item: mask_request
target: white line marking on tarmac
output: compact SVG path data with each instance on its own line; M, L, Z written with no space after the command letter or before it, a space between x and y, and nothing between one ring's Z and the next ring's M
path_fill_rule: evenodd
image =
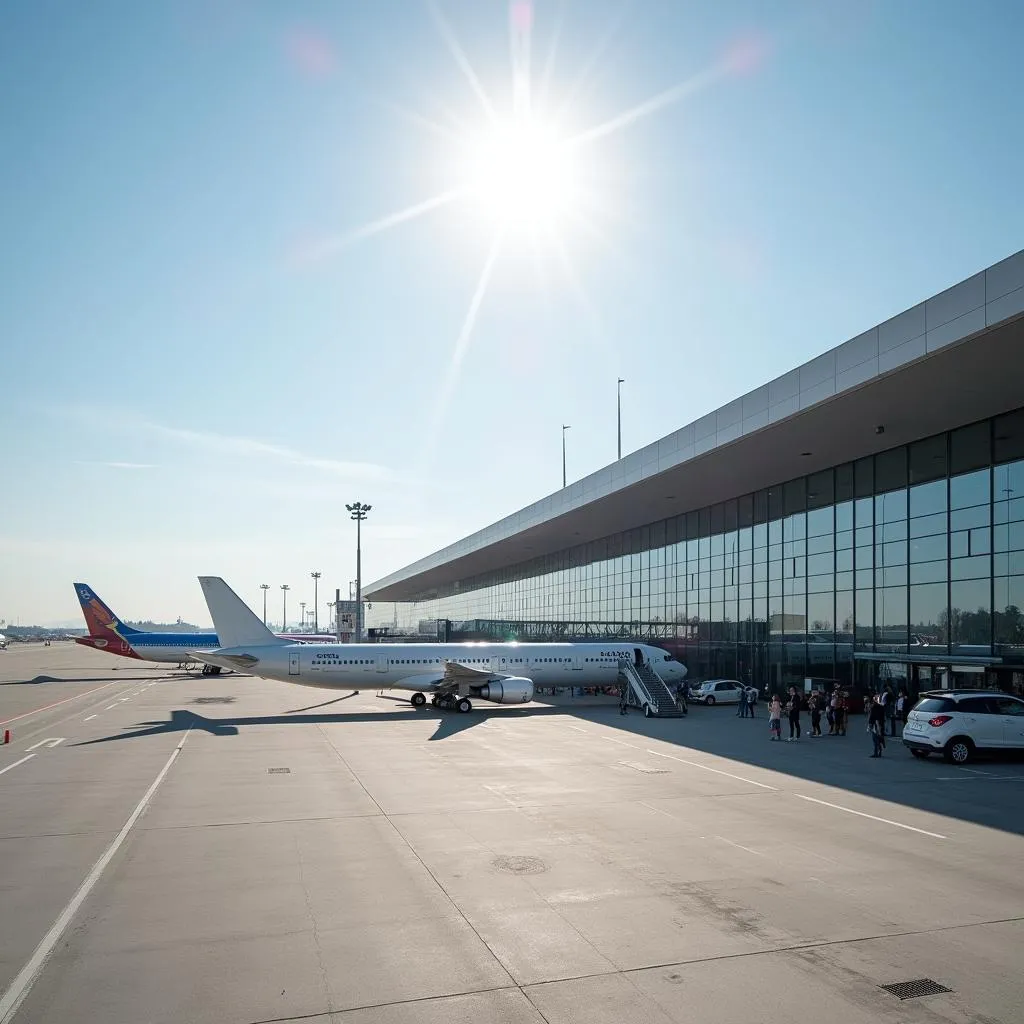
M55 747L64 741L64 737L50 737L39 741L25 750L32 751L41 746L46 745L51 748Z
M87 722L99 716L96 713L85 718L83 721Z
M777 787L765 784L727 772L723 771L695 762L676 757L675 756L648 749L647 752L653 755L668 758L706 771L711 772L735 779L758 787L777 792Z
M912 826L832 803L802 794L792 794L798 798L879 822L888 824L934 838L946 840L946 836Z
M104 870L116 853L180 753L191 729L189 728L114 840L94 866L78 890L41 941L30 959L18 974L0 1001L0 1024L8 1024L17 1011L73 917L89 895Z
M575 731L586 734L591 731L574 725L567 725L567 728L572 729Z
M36 755L32 753L16 762L0 770L0 775L5 773L35 757Z
M720 840L730 845L756 856L765 856L765 854L746 847L728 839L720 835L716 835L715 838Z
M614 737L605 736L600 738L602 738L612 742L615 742L621 745L633 748L634 749L640 749L637 745L623 741Z

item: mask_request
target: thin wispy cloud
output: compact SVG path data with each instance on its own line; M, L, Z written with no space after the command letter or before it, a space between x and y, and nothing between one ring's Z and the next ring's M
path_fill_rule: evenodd
M129 413L92 407L67 407L53 410L55 414L69 416L83 423L102 430L160 438L199 450L205 454L274 462L281 464L319 470L342 478L383 481L393 479L393 474L387 467L374 463L338 460L316 455L287 446L268 442L255 438L192 429L158 423ZM129 467L132 463L104 463L112 466Z
M98 466L115 469L124 470L146 470L158 468L157 464L116 461L82 460L75 460L75 465L94 466Z

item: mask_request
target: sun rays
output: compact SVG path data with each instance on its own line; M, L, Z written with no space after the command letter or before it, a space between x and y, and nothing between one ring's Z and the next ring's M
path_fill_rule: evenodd
M489 233L486 256L445 368L442 386L435 400L433 422L426 448L432 453L455 397L463 365L472 345L475 327L496 269L503 255L532 255L536 262L540 246L545 246L554 258L600 349L609 355L609 341L601 328L601 318L570 258L566 235L571 231L602 239L605 247L613 245L597 220L616 220L616 198L608 185L593 187L602 164L601 142L728 77L749 69L751 49L746 47L738 59L735 49L711 66L580 130L570 132L561 128L568 108L601 63L616 34L617 17L602 35L552 116L545 114L553 100L551 85L563 28L560 15L549 37L535 105L531 62L535 13L531 0L513 0L508 7L509 54L511 75L510 108L507 112L488 93L471 60L436 0L425 0L434 26L480 111L475 129L460 116L455 127L439 124L419 112L384 102L395 114L431 132L450 155L451 187L327 240L308 256L319 258L462 202L472 203L473 223Z

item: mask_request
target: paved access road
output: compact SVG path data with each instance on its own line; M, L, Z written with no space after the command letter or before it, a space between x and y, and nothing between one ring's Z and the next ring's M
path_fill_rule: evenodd
M740 721L731 709L695 709L687 719L659 722L568 699L553 707L502 708L483 705L468 716L444 714L366 692L353 696L236 676L205 678L118 665L97 652L59 645L0 651L0 719L13 719L14 742L0 753L0 1020L102 1022L458 1022L767 1022L1019 1024L1024 997L1024 764L982 761L968 770L913 759L892 742L883 760L867 759L871 745L855 719L849 737L769 745L765 720ZM879 986L930 978L952 991L902 1001Z

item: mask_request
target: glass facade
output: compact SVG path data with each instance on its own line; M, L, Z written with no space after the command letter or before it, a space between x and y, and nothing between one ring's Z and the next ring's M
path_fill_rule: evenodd
M775 687L832 679L863 694L886 681L915 690L945 686L998 686L1011 691L1024 691L1024 411L1020 410L703 508L454 584L405 604L373 604L366 621L415 629L422 620L447 619L471 632L471 620L487 620L490 632L508 636L518 623L557 636L566 624L589 624L594 633L655 637L689 666L690 678L731 677Z

